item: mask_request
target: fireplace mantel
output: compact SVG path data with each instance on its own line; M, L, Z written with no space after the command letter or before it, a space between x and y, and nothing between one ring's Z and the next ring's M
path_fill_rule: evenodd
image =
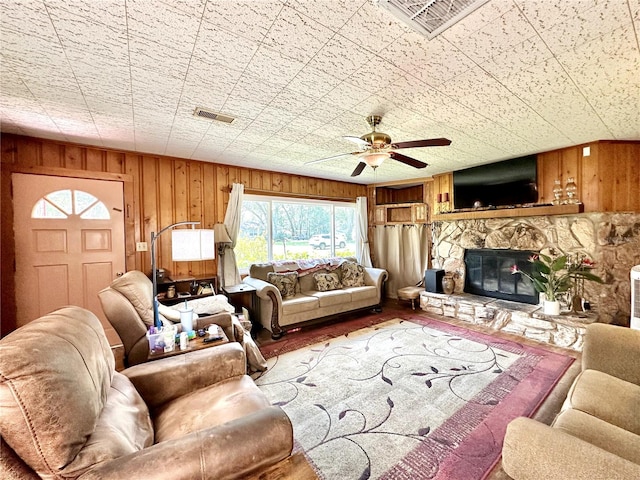
M583 211L583 204L567 204L569 205L543 206L519 208L501 208L481 210L459 211L458 212L444 213L433 215L432 221L449 221L473 219L516 217L545 216L556 215L564 215L580 213Z

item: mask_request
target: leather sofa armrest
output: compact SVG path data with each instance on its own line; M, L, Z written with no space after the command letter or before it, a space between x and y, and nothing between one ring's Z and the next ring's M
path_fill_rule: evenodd
M582 370L590 369L600 371L640 386L640 330L634 330L629 328L599 323L588 325L582 357Z
M537 480L547 478L557 480L570 480L578 478L588 478L592 480L608 480L614 478L640 478L640 466L560 430L528 418L520 417L508 423L502 453L502 466L506 473L515 480Z
M133 366L120 372L129 378L148 406L152 409L193 391L246 373L246 363L244 350L239 343L234 342L189 352Z
M269 407L248 415L215 427L195 432L177 439L160 443L135 453L107 462L102 463L80 477L81 480L103 480L129 478L170 478L178 480L211 479L225 480L235 478L243 478L252 473L259 472L289 456L293 447L293 435L290 421L284 412L278 407Z

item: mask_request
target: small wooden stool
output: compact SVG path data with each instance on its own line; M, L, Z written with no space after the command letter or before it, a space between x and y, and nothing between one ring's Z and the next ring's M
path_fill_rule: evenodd
M424 291L424 287L412 286L407 286L397 290L397 296L398 300L411 300L412 309L415 310L414 301L420 298L420 292Z

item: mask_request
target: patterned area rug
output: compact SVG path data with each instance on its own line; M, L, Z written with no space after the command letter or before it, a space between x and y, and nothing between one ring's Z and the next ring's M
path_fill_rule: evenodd
M531 416L572 362L573 358L460 328L442 322L414 317L410 320L392 319L305 347L270 357L268 371L254 377L256 382L274 404L282 406L293 422L296 449L303 451L322 479L481 479L489 472L499 458L506 425L516 416Z

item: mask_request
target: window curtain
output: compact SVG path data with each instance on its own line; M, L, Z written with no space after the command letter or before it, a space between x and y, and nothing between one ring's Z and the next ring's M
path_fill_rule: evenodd
M224 285L230 286L241 283L241 279L237 264L236 256L234 251L239 233L241 218L241 211L244 192L244 184L234 183L231 190L228 204L225 216L224 223L232 243L225 247L224 264Z
M391 226L375 226L374 231L374 250L377 267L386 269L390 275L386 285L388 297L397 298L397 290L402 287L418 285L422 280L428 264L429 230L428 225L395 225Z
M370 252L370 247L368 239L368 222L367 201L367 197L356 197L356 215L357 227L356 231L357 253L357 259L360 264L366 267L372 267Z

